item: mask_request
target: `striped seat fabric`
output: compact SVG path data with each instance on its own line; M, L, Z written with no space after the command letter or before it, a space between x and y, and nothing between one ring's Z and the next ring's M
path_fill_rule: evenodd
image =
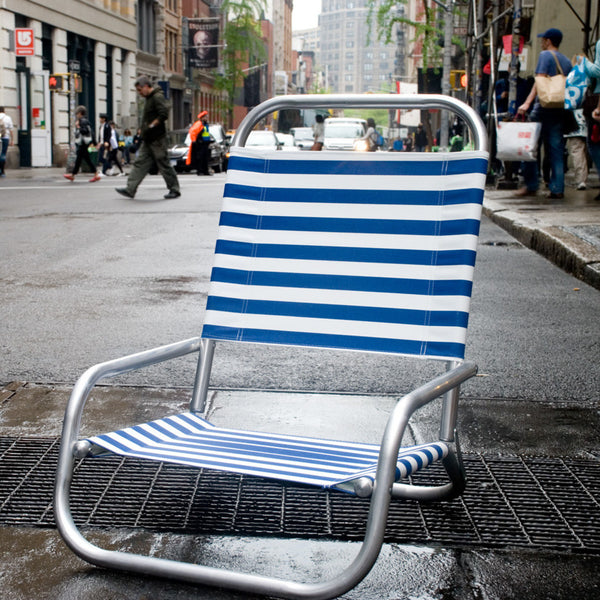
M213 339L373 351L452 360L463 358L476 249L487 166L486 152L422 153L259 152L237 148L231 155L202 337Z
M219 428L193 413L184 413L91 438L88 441L114 453L131 457L156 460L300 483L328 488L332 487L352 493L353 487L345 484L362 477L374 478L379 452L379 445L321 440L312 438ZM398 457L397 480L404 478L447 455L448 447L442 441L401 450Z

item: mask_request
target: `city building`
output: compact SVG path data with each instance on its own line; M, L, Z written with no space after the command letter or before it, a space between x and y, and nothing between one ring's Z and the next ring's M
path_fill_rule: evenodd
M326 88L335 93L356 93L375 92L391 88L394 71L395 45L378 41L375 31L370 35L367 21L368 11L366 0L322 0L322 10L319 23L320 35L320 61L322 69L326 71Z
M125 128L135 122L136 102L133 85L136 75L136 57L138 31L136 27L136 1L122 0L118 3L101 0L90 0L84 3L73 0L48 0L42 4L29 0L4 0L0 9L0 103L14 122L13 140L16 144L9 149L7 167L64 165L68 155L73 107L68 92L69 72L77 73L79 90L75 97L76 102L87 106L91 122L97 123L98 114L105 113ZM50 76L58 74L60 78L52 80L61 86L57 91L50 91Z
M179 54L182 58L185 77L181 96L172 99L174 128L183 128L194 122L200 111L207 110L211 121L225 123L226 113L222 99L224 93L215 89L215 74L222 64L223 34L225 19L221 9L222 0L182 0L181 44ZM198 36L205 38L206 43L201 47L197 45ZM173 77L178 80L177 74ZM210 36L203 33L209 32Z

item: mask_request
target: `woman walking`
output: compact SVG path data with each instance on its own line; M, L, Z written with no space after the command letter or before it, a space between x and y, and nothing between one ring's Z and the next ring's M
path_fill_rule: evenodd
M94 175L88 182L97 182L101 177L92 162L89 156L88 147L93 141L93 132L89 121L87 118L87 110L85 106L79 105L76 110L75 132L76 158L72 172L63 174L65 178L73 181L81 166L82 161L86 162L90 170Z

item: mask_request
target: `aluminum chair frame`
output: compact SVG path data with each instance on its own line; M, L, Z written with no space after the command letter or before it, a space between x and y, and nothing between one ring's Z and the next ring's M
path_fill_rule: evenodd
M197 337L99 364L87 370L78 380L71 395L65 414L55 490L55 515L58 528L67 545L81 558L98 566L169 578L191 583L221 587L278 597L323 599L336 597L355 587L369 572L376 560L382 547L390 501L394 498L408 498L427 501L451 498L464 491L465 481L456 432L459 386L477 373L477 366L471 362L447 361L448 370L401 398L392 411L383 434L374 485L361 495L371 495L365 538L354 561L337 576L326 582L303 583L258 575L103 549L88 541L75 524L70 507L70 492L75 461L86 456L90 448L89 442L79 440L79 432L84 408L89 394L99 381L193 353L198 353L198 363L190 407L191 412L203 412L205 405L215 344L214 340ZM396 459L407 424L414 411L443 396L439 439L448 444L451 453L442 461L450 478L448 483L430 487L395 483ZM485 150L487 142L485 130L477 115L463 103L446 96L396 96L392 95L320 96L286 96L268 101L250 112L238 130L233 145L243 146L248 133L259 120L275 110L292 107L336 107L434 108L451 110L464 119L469 126L476 150Z

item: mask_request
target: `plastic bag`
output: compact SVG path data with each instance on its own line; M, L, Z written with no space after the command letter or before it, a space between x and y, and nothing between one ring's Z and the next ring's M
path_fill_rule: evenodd
M584 70L583 62L578 62L572 69L567 76L566 81L564 108L571 110L577 109L582 107L585 93L589 85L589 80Z
M537 122L517 121L506 121L497 123L497 159L504 161L520 161L531 162L537 160L537 150L539 138L541 130L541 123Z

